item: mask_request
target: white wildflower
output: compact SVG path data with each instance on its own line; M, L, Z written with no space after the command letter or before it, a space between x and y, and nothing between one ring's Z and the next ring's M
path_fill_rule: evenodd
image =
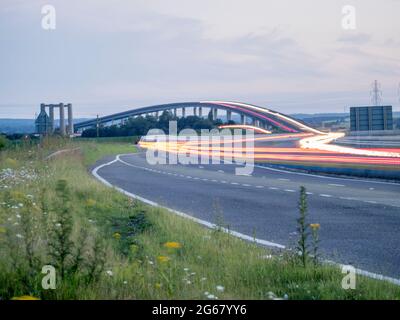
M224 291L225 288L223 286L219 285L217 286L216 287L217 291L221 292L225 292Z
M106 273L107 275L111 277L112 275L113 277L113 272L111 270L107 270Z

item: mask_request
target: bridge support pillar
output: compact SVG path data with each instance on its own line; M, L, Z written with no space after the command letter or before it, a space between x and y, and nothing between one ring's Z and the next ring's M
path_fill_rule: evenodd
M258 119L254 119L254 124L256 127L260 127L260 121Z
M68 105L67 103L68 111L68 133L69 135L73 135L74 133L73 115L72 109L72 105L70 102Z
M193 115L196 116L197 116L197 108L195 107L193 107Z
M199 117L202 117L202 107L199 107Z
M226 113L227 121L228 122L232 120L232 112L229 110L228 109Z
M217 120L218 116L218 109L217 108L213 108L212 110L213 118L214 121Z
M186 110L183 106L182 111L182 117L184 118L186 114L185 110L186 112Z
M177 109L175 108L174 107L173 112L174 117L177 117Z
M60 134L63 136L65 136L66 132L65 120L64 105L65 104L61 103L59 104L60 118Z
M242 125L246 124L246 119L244 114L242 114L240 115L241 123Z
M54 120L54 106L55 105L51 104L49 106L49 110L50 126L50 133L53 134L54 132L55 127Z

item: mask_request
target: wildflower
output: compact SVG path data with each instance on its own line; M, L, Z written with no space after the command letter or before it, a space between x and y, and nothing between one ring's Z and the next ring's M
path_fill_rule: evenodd
M209 292L207 291L203 293L205 294L204 295L208 296L209 294Z
M193 276L196 275L196 274L197 273L193 272L189 275Z
M216 287L217 291L221 292L225 292L224 291L225 288L223 286L219 285L217 286Z
M155 286L158 290L159 289L162 287L162 284L160 283L156 283Z
M178 242L166 242L165 244L164 242L164 247L172 249L178 249L182 247L182 245Z
M203 277L199 280L202 281L204 281L208 278L204 277Z
M189 268L184 268L183 270L186 272L190 271L189 270Z
M93 199L89 199L91 198L87 199L86 204L87 207L94 207L96 205L96 201Z
M116 231L113 235L113 238L117 240L119 240L121 238L121 234L117 232Z
M128 282L127 281L123 281L123 283L125 286Z
M283 298L284 300L288 300L289 296L288 298L288 294L284 294Z
M0 227L0 233L6 233L6 228L4 227Z
M21 215L20 214L16 214L16 216L19 220L21 217Z
M61 227L61 223L56 223L55 226L57 227Z
M310 224L310 227L314 230L316 230L320 228L320 224L316 223L312 224Z
M189 285L191 284L191 281L190 280L186 280L186 284Z
M25 296L13 297L12 300L40 300L40 299L33 296L27 295L23 295Z
M106 273L108 276L112 277L113 276L113 272L111 270L107 270Z
M210 294L206 296L208 297L206 298L211 299L216 299L215 295L211 294Z
M169 257L165 256L158 256L157 259L159 263L165 263L169 261L170 259Z
M265 255L261 257L264 259L272 259L272 255L270 254L269 255Z
M154 262L150 260L148 262L151 266L152 264L153 266Z
M21 239L22 238L24 237L20 234L16 234L16 237Z

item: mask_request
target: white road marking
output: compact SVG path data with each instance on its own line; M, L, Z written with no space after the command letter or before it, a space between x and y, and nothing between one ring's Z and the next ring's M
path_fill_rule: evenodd
M356 198L350 197L339 197L339 199L346 200L351 200L349 201L354 200L358 200Z
M285 173L290 174L306 176L314 177L322 179L342 180L343 181L354 181L366 183L379 184L383 184L394 185L399 186L400 184L399 183L370 180L365 180L353 178L338 177L334 177L307 173L290 171L286 170L273 168L264 166L256 165L254 167L272 171Z
M268 189L273 190L277 190L280 188L274 187L270 187Z
M313 195L315 193L311 192L306 192L307 195Z
M345 185L339 184L327 184L330 186L341 187L345 187Z
M332 195L326 194L318 194L322 197L328 197L328 198L332 197Z
M224 173L224 171L222 170L218 170L219 173Z
M200 169L201 169L205 168L202 166L197 167Z
M233 182L230 183L233 185L239 185L239 183Z
M283 181L290 181L290 179L282 178L278 178L278 180Z
M228 182L223 180L221 181L219 182L225 184Z
M297 192L295 190L289 189L284 189L284 191L289 192Z
M119 161L129 166L138 167L121 160L120 157L121 155L117 155L115 159L107 163L100 165L92 170L92 175L101 182L105 185L112 188L125 195L134 199L141 201L146 204L153 206L162 208L167 210L180 216L188 219L198 223L212 229L217 229L241 239L252 242L269 247L284 249L286 248L285 246L280 244L256 238L222 227L216 225L204 220L199 219L185 213L163 206L162 206L157 203L137 195L129 192L119 187L113 185L105 179L98 174L98 170L102 168L110 165ZM370 278L389 282L400 286L400 279L398 279L370 272L360 269L356 268L356 273ZM325 263L329 263L341 268L345 265L331 261L325 260Z
M242 186L249 187L252 185L246 184L242 184Z
M258 185L257 184L256 188L264 188L264 186Z

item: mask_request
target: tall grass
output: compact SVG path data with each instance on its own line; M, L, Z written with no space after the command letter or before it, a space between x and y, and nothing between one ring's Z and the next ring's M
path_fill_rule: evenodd
M144 205L100 184L87 173L87 165L93 164L97 159L111 153L124 153L134 150L130 144L80 142L72 145L81 147L81 154L65 154L51 161L43 162L44 155L54 150L54 143L49 141L49 146L34 149L14 151L1 156L0 169L7 167L6 159L14 159L14 171L25 170L33 175L20 183L11 183L3 179L0 200L0 299L8 299L18 296L28 295L44 299L278 299L400 299L400 288L391 284L359 277L356 290L343 290L341 286L342 274L336 267L319 265L305 268L290 252L269 250L235 238L218 230L209 230L164 210ZM57 287L54 291L41 288L42 265L55 265L57 272ZM72 147L68 142L59 147Z

